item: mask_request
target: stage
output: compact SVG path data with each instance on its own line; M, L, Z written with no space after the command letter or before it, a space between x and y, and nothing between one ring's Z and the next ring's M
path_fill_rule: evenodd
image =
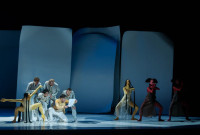
M164 122L157 122L158 117L149 118L143 117L143 121L141 122L130 120L122 120L114 121L115 115L105 114L78 114L78 122L72 122L72 118L71 114L67 114L69 121L68 123L60 122L46 122L40 121L29 123L28 124L23 122L17 123L12 123L13 117L13 112L10 110L1 110L0 117L0 129L1 133L26 133L30 134L35 133L42 133L42 134L51 132L52 133L58 133L56 132L67 134L65 133L76 134L86 133L97 134L112 134L129 133L127 132L136 133L149 133L149 132L169 134L172 133L186 133L184 134L192 133L198 131L199 133L200 123L200 117L190 117L192 121L188 121L183 117L173 117L171 122L166 121L168 118L168 116L163 116ZM138 114L135 118L139 118Z

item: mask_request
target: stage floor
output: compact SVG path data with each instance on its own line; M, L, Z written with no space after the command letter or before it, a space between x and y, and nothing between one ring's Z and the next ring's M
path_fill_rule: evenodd
M167 122L168 116L163 116L162 119L166 120L163 122L158 122L158 117L148 118L143 117L143 121L141 122L130 120L122 120L114 121L115 116L113 115L85 114L78 114L78 120L76 123L72 122L72 116L69 114L67 114L69 121L68 123L58 122L44 122L40 121L31 123L26 123L22 122L18 123L11 123L12 119L13 121L13 116L3 116L1 113L0 118L0 130L66 130L70 129L74 130L79 129L155 129L162 128L167 129L176 128L200 128L200 118L198 117L190 117L192 121L188 121L183 117L172 117L172 121L171 122ZM138 114L135 118L139 118Z

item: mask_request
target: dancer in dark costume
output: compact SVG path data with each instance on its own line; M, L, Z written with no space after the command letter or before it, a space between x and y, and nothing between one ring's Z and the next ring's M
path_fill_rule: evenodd
M180 104L183 109L185 114L186 120L190 120L189 117L189 106L183 95L184 95L183 92L183 82L182 80L177 78L178 79L173 79L172 81L173 85L172 89L173 87L173 97L170 105L169 112L169 117L168 121L171 121L171 118L173 109L177 109L175 108L174 107L175 104L179 104L180 102Z
M142 121L142 116L149 117L155 116L156 114L155 107L158 107L159 109L159 116L158 120L161 121L165 121L161 119L161 116L163 108L161 104L156 100L156 90L161 90L155 85L159 82L155 79L153 78L149 78L145 81L150 84L149 85L147 88L147 93L148 93L143 103L140 108L139 115L140 115L140 119L137 121Z

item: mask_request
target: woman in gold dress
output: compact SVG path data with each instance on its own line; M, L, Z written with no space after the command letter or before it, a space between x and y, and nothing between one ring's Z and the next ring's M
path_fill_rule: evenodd
M122 118L129 113L130 109L130 107L134 108L134 112L133 112L131 120L138 120L134 117L138 110L138 106L131 101L131 97L132 91L135 91L135 89L132 85L130 81L131 80L126 80L125 82L125 86L123 87L124 95L121 100L117 105L115 109L115 113L116 117L115 120L119 120L120 116Z

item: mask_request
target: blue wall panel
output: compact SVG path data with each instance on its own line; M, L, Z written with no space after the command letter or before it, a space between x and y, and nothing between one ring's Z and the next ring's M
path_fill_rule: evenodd
M78 112L97 113L105 113L111 111L111 105L113 100L114 80L115 63L117 44L118 46L118 36L117 39L113 35L109 35L109 32L103 31L106 33L99 32L97 29L89 32L84 32L88 30L83 29L75 34L73 38L72 72L71 83L71 88L75 91L78 101L77 108ZM117 31L119 35L119 28Z
M170 104L172 87L171 82L172 77L173 73L173 44L168 40L166 38L162 33L155 32L128 31L124 33L122 41L121 74L121 98L123 95L123 89L124 83L126 79L130 79L132 83L136 90L136 104L140 106L144 100L147 93L147 88L148 84L145 83L145 79L149 77L156 78L160 82L156 85L160 88L160 91L157 91L157 100L164 106L163 114L168 114L169 104Z
M27 86L28 82L32 81L35 76L41 77L40 78L43 86L44 82L52 78L58 83L61 90L57 96L59 96L63 90L68 88L70 84L71 66L71 62L72 40L72 30L68 28L45 27L33 26L23 26L22 28L20 40L19 53L18 79L17 92L17 98L22 98Z

